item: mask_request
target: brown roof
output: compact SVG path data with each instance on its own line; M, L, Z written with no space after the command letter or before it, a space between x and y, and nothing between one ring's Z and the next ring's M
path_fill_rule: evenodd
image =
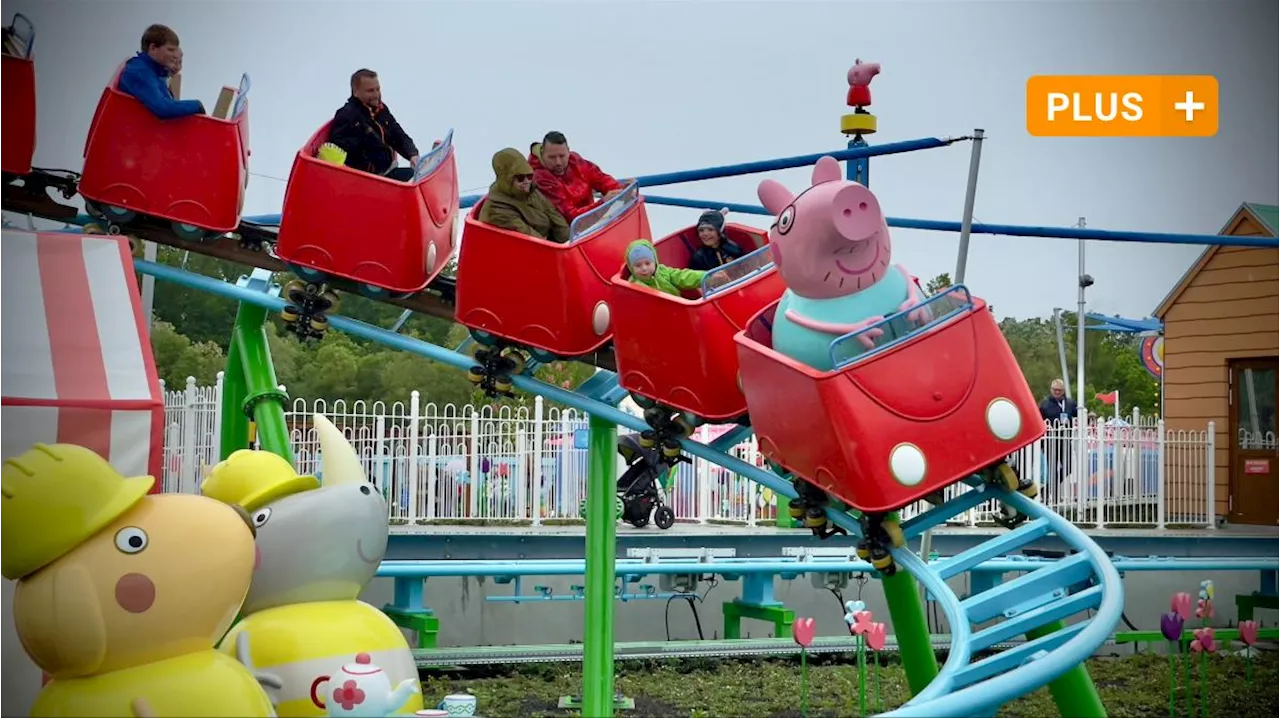
M1263 205L1252 203L1243 203L1217 234L1222 235L1231 235L1247 220L1251 220L1265 230L1270 230L1273 236L1277 233L1276 222L1277 207L1273 205ZM1221 249L1221 245L1211 245L1205 249L1174 286L1153 312L1153 316L1163 321L1165 315L1189 285L1191 281L1208 263L1217 252Z

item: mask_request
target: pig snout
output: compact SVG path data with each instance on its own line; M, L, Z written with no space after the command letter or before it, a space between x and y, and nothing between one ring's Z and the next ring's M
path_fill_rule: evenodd
M835 229L845 240L856 241L869 239L885 227L885 219L877 200L870 190L860 185L853 184L841 188L832 199L831 208L831 218Z

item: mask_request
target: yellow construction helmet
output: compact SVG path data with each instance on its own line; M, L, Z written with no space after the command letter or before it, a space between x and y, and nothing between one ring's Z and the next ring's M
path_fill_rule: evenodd
M76 445L38 443L25 453L4 462L0 474L0 539L6 547L0 557L0 573L5 579L13 580L29 575L53 562L84 542L128 511L150 491L156 480L151 476L124 478L104 459L89 449Z
M244 449L234 452L225 460L216 465L201 485L201 493L205 496L228 504L237 505L251 513L261 507L286 496L320 487L320 482L313 476L297 474L288 461L276 454L270 452Z

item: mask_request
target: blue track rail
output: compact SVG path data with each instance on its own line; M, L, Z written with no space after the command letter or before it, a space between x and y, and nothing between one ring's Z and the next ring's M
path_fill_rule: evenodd
M927 564L908 548L893 549L894 561L914 575L934 597L950 625L952 642L949 657L932 683L905 705L884 715L905 718L929 718L942 715L991 716L1003 704L1045 686L1091 656L1110 637L1124 610L1124 588L1115 565L1100 547L1080 529L1034 500L970 480L974 489L901 525L908 540L995 495L1027 516L1027 520L1014 529L944 561ZM963 599L954 594L946 580L1052 533L1077 552L1024 573L1019 577ZM974 654L1057 621L1065 621L1090 611L1096 612L1054 632L974 662ZM976 627L996 619L1000 620L980 630Z
M942 562L928 564L908 548L893 549L897 565L914 576L934 597L952 628L951 654L936 679L910 702L886 715L923 718L941 715L992 715L1001 704L1042 687L1089 657L1110 635L1123 609L1123 588L1117 570L1105 554L1083 531L1040 504L1017 494L1001 491L998 497L1029 516L1027 523ZM1018 548L1052 531L1079 552L963 601L948 586L945 579ZM134 265L140 273L278 312L285 304L280 297L139 258ZM342 316L331 316L330 328L465 370L473 364L472 357ZM567 405L637 432L648 428L644 421L597 399L550 385L526 375L512 376L514 387ZM684 438L683 450L752 480L789 499L798 496L792 482L735 458L721 449ZM974 489L901 525L908 540L992 497L994 489L975 481ZM974 654L1014 636L1091 609L1097 610L1092 618L977 662L970 661ZM828 518L858 538L862 528L852 516L828 508ZM1006 620L976 632L970 627L1001 616Z

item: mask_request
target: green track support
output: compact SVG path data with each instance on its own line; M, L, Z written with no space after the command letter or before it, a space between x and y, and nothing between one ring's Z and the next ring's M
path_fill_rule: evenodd
M795 619L795 612L782 606L760 606L742 603L736 600L722 603L724 639L741 639L741 619L746 618L774 624L774 636L780 638L789 636Z
M616 518L615 514L617 426L592 414L589 418L589 472L587 494L587 540L585 552L585 607L581 712L584 718L611 718L620 706L614 696L614 598L616 551ZM561 700L562 706L579 707L574 696Z
M436 649L439 629L439 619L432 614L422 611L408 611L386 606L381 610L398 626L405 628L416 633L418 649Z
M881 576L885 598L889 608L893 631L897 639L902 664L906 674L909 688L913 696L919 693L937 676L939 669L917 584L913 576L903 570L897 570L893 576Z
M1084 663L1072 668L1049 685L1050 692L1059 710L1060 715L1075 718L1106 718L1107 712ZM1060 620L1030 631L1026 634L1028 641L1063 630L1064 625Z
M257 432L259 446L264 450L280 455L292 464L294 459L284 412L287 395L279 390L272 362L265 329L268 314L266 308L241 303L238 308L232 332L226 372L223 380L221 442L220 459L225 459L234 451L249 448L249 419L253 419Z

